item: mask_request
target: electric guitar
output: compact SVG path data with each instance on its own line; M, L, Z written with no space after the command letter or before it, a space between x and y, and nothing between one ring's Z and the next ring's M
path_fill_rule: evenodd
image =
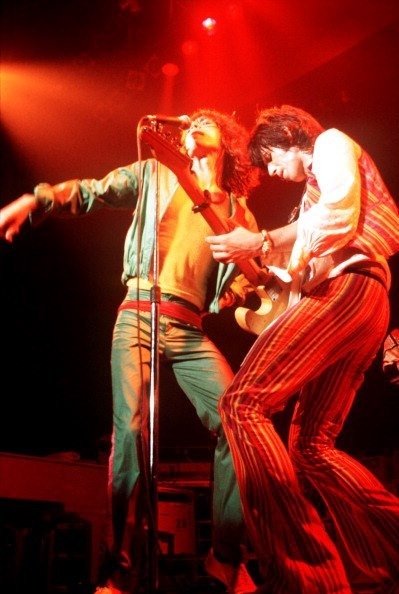
M217 200L212 201L212 194L207 190L203 190L199 187L194 174L191 170L191 160L189 156L183 153L176 140L162 132L157 128L149 126L143 126L140 131L140 139L149 146L154 157L170 169L177 177L180 184L194 204L193 211L201 214L205 219L215 234L222 234L227 233L240 223L231 219L227 221L218 212ZM235 311L235 318L241 328L258 335L291 305L291 279L285 271L271 266L268 270L262 269L254 259L244 259L235 263L253 287L260 302L259 307L255 310L244 307L238 307Z

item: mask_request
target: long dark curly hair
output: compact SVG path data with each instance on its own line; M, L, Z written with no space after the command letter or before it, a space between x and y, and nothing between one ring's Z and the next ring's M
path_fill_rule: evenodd
M250 141L248 146L251 162L258 167L264 168L265 164L265 153L264 149L271 147L277 147L286 150L295 146L304 151L312 151L316 137L324 130L321 124L311 115L302 109L288 105L284 105L277 107L259 110L255 125L250 135Z
M233 115L229 115L210 108L205 109L199 109L192 113L190 117L193 120L203 117L207 118L215 122L221 131L221 138L222 146L224 150L221 177L217 180L220 187L224 190L237 196L244 196L248 197L249 191L259 183L258 170L251 164L248 151L249 133L246 128L237 121Z

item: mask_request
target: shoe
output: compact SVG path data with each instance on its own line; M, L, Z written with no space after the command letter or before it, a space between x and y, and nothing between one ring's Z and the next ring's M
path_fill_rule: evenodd
M126 590L122 590L112 585L107 585L103 586L98 586L95 591L94 594L130 594Z
M211 550L205 560L204 567L207 573L221 582L225 585L228 594L254 594L257 588L246 568L244 564L242 563L236 567L228 563L223 563L216 559L212 550Z

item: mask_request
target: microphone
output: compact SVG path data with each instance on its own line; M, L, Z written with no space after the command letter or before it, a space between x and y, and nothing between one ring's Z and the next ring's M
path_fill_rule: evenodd
M189 128L191 124L191 121L188 115L173 116L169 116L161 114L157 114L153 115L147 115L143 118L151 122L155 122L179 126L180 128L184 130Z

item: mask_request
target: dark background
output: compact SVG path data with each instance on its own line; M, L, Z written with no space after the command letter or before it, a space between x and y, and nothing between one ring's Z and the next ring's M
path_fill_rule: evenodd
M2 48L1 203L7 203L43 180L52 183L75 177L101 177L116 167L137 159L136 128L139 118L148 113L188 114L201 105L234 112L250 128L259 107L288 102L311 111L326 127L335 126L352 135L373 156L396 200L399 196L398 152L399 58L398 2L366 0L323 2L301 2L248 1L230 2L75 0L63 3L40 0L4 0L2 7ZM64 450L78 452L82 458L97 458L106 447L111 428L110 343L116 310L125 292L120 281L124 237L132 213L106 211L77 220L51 219L35 229L26 226L13 245L0 243L1 391L0 451L45 455ZM381 352L367 375L339 441L342 448L358 454L371 455L399 450L398 393L381 373ZM162 370L160 388L160 457L182 459L209 458L213 438L204 430L168 370ZM266 179L250 198L261 227L283 225L302 188ZM231 311L207 318L206 328L236 369L254 339L237 328ZM393 272L391 328L399 325L398 256L389 261ZM205 36L198 23L211 13L220 17L220 28L211 36ZM165 62L177 63L180 73L167 83L161 69ZM189 39L195 54L184 56L180 48ZM283 434L290 410L276 418Z

